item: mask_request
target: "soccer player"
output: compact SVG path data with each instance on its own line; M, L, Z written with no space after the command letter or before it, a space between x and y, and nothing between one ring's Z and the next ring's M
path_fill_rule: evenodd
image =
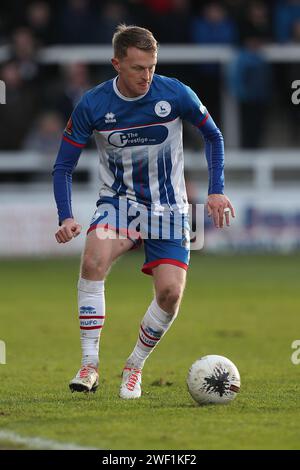
M117 73L115 78L99 85L85 93L73 112L65 130L53 172L55 197L57 206L60 226L55 235L57 243L66 243L81 233L81 225L74 219L71 204L72 173L78 161L81 152L93 132L99 152L100 188L97 208L88 231L82 258L80 276L78 284L78 307L82 353L82 361L80 369L69 385L72 391L95 391L98 386L99 341L105 318L105 298L104 293L105 279L113 262L124 253L143 242L145 253L144 273L153 276L155 295L141 322L137 342L124 367L120 389L120 397L124 399L140 398L141 394L141 376L145 361L167 331L177 316L185 284L190 251L188 231L187 201L183 169L182 120L187 120L197 127L204 138L209 172L209 183L207 207L216 227L223 227L225 221L229 225L230 215L234 217L234 210L229 200L224 194L224 150L222 134L195 93L187 86L176 79L154 74L157 61L157 42L150 31L140 27L120 25L113 36L114 57L111 62ZM131 227L137 213L147 215L141 218L139 230ZM168 238L162 235L166 219L171 228ZM157 234L151 237L152 221ZM151 218L150 229L148 223Z

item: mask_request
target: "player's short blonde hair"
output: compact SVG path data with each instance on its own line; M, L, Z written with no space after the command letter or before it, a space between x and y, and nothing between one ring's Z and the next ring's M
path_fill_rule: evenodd
M130 47L135 47L142 50L152 52L156 52L158 48L158 44L152 33L147 29L140 27L132 25L128 26L124 24L120 24L117 28L113 36L112 42L114 50L114 54L116 58L121 59L127 56L127 49Z

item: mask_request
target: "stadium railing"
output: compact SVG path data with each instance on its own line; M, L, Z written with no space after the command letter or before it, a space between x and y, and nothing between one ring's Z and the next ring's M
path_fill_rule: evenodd
M237 48L229 46L217 45L197 45L191 44L187 45L181 44L172 45L168 44L162 44L159 50L159 58L160 64L196 64L212 62L221 64L224 78L225 77L227 64L233 59L238 50ZM58 64L64 65L76 62L80 62L94 64L109 64L112 56L112 47L108 45L69 46L59 45L39 49L37 57L38 62L45 65ZM228 146L233 148L238 146L240 133L239 128L238 110L236 101L230 94L225 86L222 89L222 130ZM274 63L291 63L300 61L300 47L295 44L282 45L273 44L262 47L261 51L264 55L267 61ZM10 50L10 46L0 46L0 64L9 58Z
M276 188L285 186L299 188L300 178L300 165L299 150L277 149L254 151L226 150L226 174L230 187L237 188L247 187L257 191L275 190ZM51 157L32 152L0 152L0 187L2 193L6 191L13 192L24 191L24 187L30 188L35 191L39 189L48 191L51 183L51 173L55 155ZM74 175L74 183L78 185L79 190L90 191L98 188L98 156L95 151L85 150L82 155ZM185 167L187 174L204 184L206 189L207 175L206 160L202 152L185 151Z

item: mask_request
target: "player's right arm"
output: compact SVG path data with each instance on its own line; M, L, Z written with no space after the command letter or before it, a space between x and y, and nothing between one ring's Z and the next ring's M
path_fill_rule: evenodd
M71 199L72 189L72 175L80 157L81 152L85 145L93 130L86 96L85 94L74 110L64 132L60 148L56 160L53 171L53 181L54 195L57 207L59 223L60 226L55 235L56 239L58 243L65 243L80 234L81 226L75 221L72 210L72 203Z
M58 243L66 243L80 234L82 228L80 224L76 222L73 218L66 218L61 224L61 225L55 234L55 237Z

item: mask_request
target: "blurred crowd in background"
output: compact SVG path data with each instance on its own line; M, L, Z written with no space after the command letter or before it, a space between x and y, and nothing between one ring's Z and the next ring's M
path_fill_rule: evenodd
M112 65L76 63L68 65L42 65L37 58L38 51L45 46L66 45L110 44L115 28L119 23L134 24L149 28L160 43L173 44L230 45L236 48L237 54L224 75L219 64L177 65L158 64L157 73L175 76L189 85L196 91L222 130L221 94L225 88L238 102L241 129L240 144L242 148L259 148L280 145L280 141L284 140L284 145L292 147L299 144L299 107L290 105L291 82L300 78L300 63L269 63L260 52L261 47L268 44L296 44L300 47L300 0L268 1L227 0L222 2L187 0L53 0L49 1L3 0L0 5L0 47L9 46L9 58L0 64L0 79L6 83L6 106L0 106L0 150L34 150L51 154L57 152L62 130L74 107L84 92L98 83L114 76ZM190 148L197 147L197 138L193 132L187 131L185 145ZM285 130L283 139L282 125Z

